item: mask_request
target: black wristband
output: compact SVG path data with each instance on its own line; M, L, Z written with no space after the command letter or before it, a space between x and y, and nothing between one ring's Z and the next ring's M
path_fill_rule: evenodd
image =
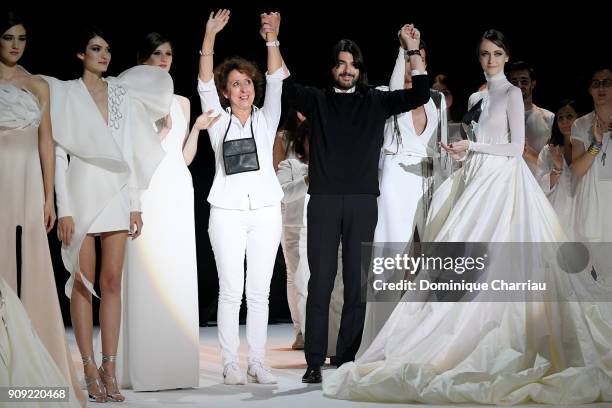
M405 50L404 52L405 56L419 55L420 57L420 51L419 49L416 49L412 50Z

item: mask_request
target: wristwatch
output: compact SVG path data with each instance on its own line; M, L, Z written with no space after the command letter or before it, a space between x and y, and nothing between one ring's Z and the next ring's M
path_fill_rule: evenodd
M276 41L267 41L266 44L267 47L278 47L280 44L278 40L274 40Z

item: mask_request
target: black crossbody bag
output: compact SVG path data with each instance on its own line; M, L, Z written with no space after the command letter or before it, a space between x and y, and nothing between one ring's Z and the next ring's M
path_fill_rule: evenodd
M259 165L256 142L254 137L253 124L253 111L251 114L251 121L250 125L251 131L251 137L238 139L227 141L226 140L232 121L230 111L230 120L224 136L222 151L226 175L236 174L246 172L259 170Z

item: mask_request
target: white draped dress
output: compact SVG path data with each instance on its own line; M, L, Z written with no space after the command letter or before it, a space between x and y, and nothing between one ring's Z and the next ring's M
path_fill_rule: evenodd
M153 176L148 189L142 194L143 232L138 239L128 242L123 292L124 296L124 318L122 328L123 344L122 363L129 366L122 379L124 386L130 382L134 391L144 391L199 387L199 336L198 291L193 190L192 178L183 156L183 145L189 125L176 96L171 105L172 128L162 141L162 146L166 154Z
M62 256L64 264L70 275L64 291L70 298L75 277L78 273L86 287L95 295L93 284L81 274L79 264L79 252L86 234L129 229L129 211L140 211L140 193L148 187L150 179L164 155L153 123L168 114L172 98L173 85L171 77L158 67L138 66L126 71L116 78L107 78L108 88L108 125L104 119L82 80L61 81L50 77L45 77L50 87L53 135L56 142L56 188L58 217L72 216L75 223L75 230L70 245L62 245Z

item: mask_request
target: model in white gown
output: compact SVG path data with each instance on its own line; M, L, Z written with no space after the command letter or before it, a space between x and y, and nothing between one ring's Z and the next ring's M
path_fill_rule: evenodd
M551 404L576 404L594 401L612 401L612 360L609 352L612 348L612 305L593 301L575 302L478 302L478 294L472 303L401 302L369 349L354 363L346 363L323 381L325 395L345 399L404 402L415 401L431 404L465 403L516 404L531 400ZM482 113L473 127L476 142L469 142L469 152L462 169L435 191L423 241L530 242L552 242L566 240L554 211L522 158L524 143L524 109L520 91L507 81L502 67L497 74L487 77L488 90L474 94L470 99L471 107L481 100ZM534 258L535 263L524 278L541 279L558 288L565 294L582 289L605 292L605 288L596 287L585 272L572 274L537 267L546 260ZM497 65L506 50L483 38L480 61L492 58ZM489 268L489 274L496 276L497 268Z
M380 193L378 200L378 220L374 236L374 242L379 244L375 250L396 249L400 252L407 250L415 235L422 236L428 207L434 190L448 176L448 172L444 172L440 155L439 141L447 142L448 136L445 99L441 93L431 90L432 97L423 107L426 118L426 125L419 135L413 120L413 110L390 118L385 125L384 141L381 153L379 177ZM367 302L361 344L357 356L361 355L370 345L391 314L402 295L398 293ZM389 90L404 89L407 66L404 55L404 49L400 47L390 82ZM450 170L451 163L448 159L445 166Z
M128 348L129 372L133 389L138 391L196 387L199 383L199 336L198 291L192 179L183 156L183 145L189 125L179 102L175 96L171 108L172 128L161 142L166 154L153 176L150 186L142 195L143 222L146 226L138 240L129 241L126 261L125 288L127 311L125 325Z
M577 179L570 168L572 147L571 142L571 128L577 118L576 105L574 101L565 100L556 112L553 127L550 143L543 147L538 158L536 176L543 190L556 212L569 239L575 239L574 229L575 211L575 193Z
M20 300L3 278L0 276L0 387L65 387L69 398L64 402L39 401L23 404L23 400L16 400L11 404L8 400L0 405L5 407L22 405L29 407L79 407L79 401L60 370L38 336ZM7 397L6 390L4 396Z

